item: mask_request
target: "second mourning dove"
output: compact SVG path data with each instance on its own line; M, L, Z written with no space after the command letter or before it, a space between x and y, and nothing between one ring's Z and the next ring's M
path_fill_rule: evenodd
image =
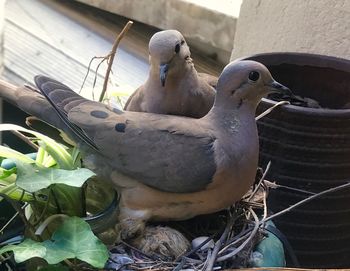
M63 84L45 76L35 76L35 82L42 94L25 87L11 88L4 83L0 83L0 97L12 103L28 113L39 118L64 131L76 142L82 153L85 166L94 171L100 178L111 182L120 194L120 210L119 219L123 238L129 237L144 229L145 222L149 220L159 221L188 219L197 215L215 212L225 208L240 200L253 183L258 165L258 137L255 119L255 110L261 98L271 92L282 92L288 89L275 81L266 67L254 61L239 61L228 64L219 77L214 105L207 115L199 119L168 115L123 111L112 109L105 104L88 100L82 97Z
M145 83L138 88L128 100L124 108L129 111L145 112L163 114L180 115L197 118L202 117L207 114L214 102L215 92L214 88L217 80L214 76L198 73L194 67L190 54L189 48L184 38L181 33L175 30L164 30L154 34L150 40L149 45L149 53L150 67L149 76Z

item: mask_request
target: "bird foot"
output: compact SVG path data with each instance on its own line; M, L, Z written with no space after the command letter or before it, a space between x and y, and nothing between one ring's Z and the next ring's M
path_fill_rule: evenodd
M129 243L140 250L146 254L151 256L156 255L164 260L173 260L180 256L184 253L190 248L190 244L188 240L178 231L168 227L156 226L147 226L144 230L143 234L136 238L130 240Z

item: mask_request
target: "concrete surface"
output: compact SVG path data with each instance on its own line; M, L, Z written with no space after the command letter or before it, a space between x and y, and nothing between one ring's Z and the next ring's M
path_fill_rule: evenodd
M244 0L240 11L231 59L258 53L269 52L281 52L288 51L314 53L328 55L345 58L350 58L350 0L274 0Z
M162 29L176 29L183 33L188 42L193 46L209 55L223 63L228 63L233 45L232 41L234 38L237 18L242 0L223 0L215 1L211 0L207 1L199 0L135 0L76 0L78 1L110 12L115 13L146 24ZM225 14L221 10L226 10Z

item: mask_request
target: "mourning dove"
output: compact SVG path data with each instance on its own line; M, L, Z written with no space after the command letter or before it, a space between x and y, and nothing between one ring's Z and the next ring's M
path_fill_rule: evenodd
M100 177L111 182L120 194L120 210L119 221L125 238L143 229L145 221L150 220L158 221L187 219L197 215L215 212L225 208L240 200L253 183L258 163L258 137L255 119L255 110L261 98L271 92L282 92L288 89L274 80L267 68L261 64L253 61L238 61L227 65L220 76L214 105L207 115L199 119L168 115L123 111L113 109L102 103L87 100L74 92L63 84L45 76L35 76L35 83L43 95L28 88L12 88L4 83L0 83L0 96L27 112L63 130L76 142L82 153L85 166L91 169Z
M163 114L180 115L197 118L202 117L209 111L213 104L216 90L212 87L216 85L217 79L213 76L202 73L198 74L193 64L190 54L190 50L184 38L181 33L175 30L166 30L155 33L150 40L149 45L149 53L150 67L149 76L145 83L138 88L128 100L125 106L125 110L131 111L144 112Z

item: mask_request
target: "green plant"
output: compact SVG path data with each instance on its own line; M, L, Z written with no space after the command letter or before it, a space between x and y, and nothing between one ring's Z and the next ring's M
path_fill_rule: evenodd
M77 259L85 262L96 268L102 268L108 258L108 250L104 245L92 232L89 225L80 217L86 215L84 187L88 179L94 176L93 172L88 169L81 167L79 151L75 148L69 148L40 133L12 124L0 124L0 131L15 131L27 134L26 138L38 146L38 150L35 159L8 147L0 146L0 158L9 158L15 162L11 168L0 167L0 200L7 199L15 205L24 204L25 210L21 215L25 222L27 238L21 243L17 245L7 245L0 249L0 255L13 250L15 261L19 263L37 257L41 258L58 270L65 270L63 266L57 264L63 261L67 264L75 266L75 262L71 263L69 259ZM57 217L64 218L63 223L58 223ZM21 212L22 207L16 209Z

